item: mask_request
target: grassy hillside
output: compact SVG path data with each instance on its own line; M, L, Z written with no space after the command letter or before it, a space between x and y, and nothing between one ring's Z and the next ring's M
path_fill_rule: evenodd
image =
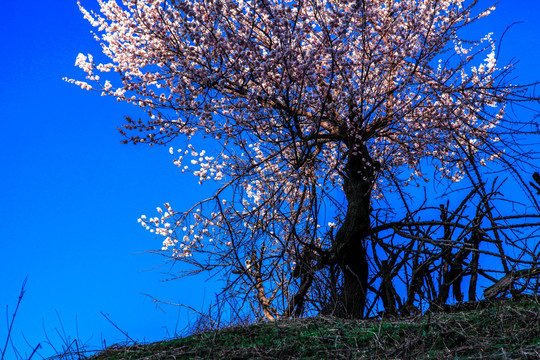
M94 356L91 360L134 359L160 360L171 359L405 359L540 359L540 298L527 297L510 300L494 300L449 307L437 313L429 313L421 317L375 320L348 320L325 317L320 317L255 324L250 326L226 328L219 331L193 335L188 337L144 345L118 346L109 348Z

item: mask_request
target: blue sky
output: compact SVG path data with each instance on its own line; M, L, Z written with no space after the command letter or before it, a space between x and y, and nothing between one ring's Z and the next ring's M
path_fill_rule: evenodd
M212 286L201 279L161 282L167 267L146 271L162 264L163 258L143 252L160 248L160 241L138 225L137 218L142 214L154 215L155 207L169 201L176 210L190 206L202 190L193 176L181 174L173 164L166 147L122 145L116 128L122 124L124 115L135 117L142 115L136 108L65 83L63 77L83 79L85 75L73 65L78 52L98 54L100 50L90 33L92 29L79 11L75 0L40 1L30 0L22 2L5 0L2 4L0 59L0 103L2 107L0 153L0 307L0 347L7 331L5 306L9 304L9 315L14 310L22 281L28 276L26 291L13 330L13 340L20 352L29 354L32 346L49 338L59 348L62 339L55 333L64 329L67 336L77 338L95 348L100 348L102 338L110 345L126 338L99 313L105 313L132 338L141 341L155 341L173 335L176 327L181 330L188 321L188 312L172 306L156 307L152 300L142 294L147 293L165 301L186 303L199 309L213 299ZM514 57L520 60L516 74L522 83L540 80L539 60L540 56L540 0L502 0L497 10L474 29L475 35L494 31L494 38L498 39L507 25L521 20L504 38L500 58L503 63ZM86 8L96 8L95 0L82 0ZM52 354L51 348L47 346L40 353L46 356ZM5 359L16 358L10 351ZM480 0L480 7L491 3ZM30 345L25 344L22 333Z

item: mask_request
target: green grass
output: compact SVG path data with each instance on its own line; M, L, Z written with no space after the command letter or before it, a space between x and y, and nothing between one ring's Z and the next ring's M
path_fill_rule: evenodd
M540 359L540 298L529 297L510 300L501 299L451 307L439 312L429 313L421 317L400 318L377 320L350 320L328 317L317 317L257 324L227 328L218 331L192 335L187 337L154 343L111 347L92 357L92 360L113 360L215 359Z

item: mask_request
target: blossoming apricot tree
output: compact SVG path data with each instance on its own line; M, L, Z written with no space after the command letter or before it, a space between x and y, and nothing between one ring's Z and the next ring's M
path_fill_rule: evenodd
M390 191L407 192L406 186L426 178L424 166L428 160L438 177L456 183L465 176L465 166L474 156L482 165L504 155L502 137L512 126L504 114L507 103L522 100L522 89L506 82L511 66L501 67L497 65L495 44L490 34L475 42L462 38L462 28L489 14L492 8L473 16L474 4L461 0L126 0L99 0L101 15L79 7L92 26L109 62L99 63L90 55L79 54L75 63L85 72L87 81L66 80L141 107L148 113L147 121L128 119L122 131L129 143L163 144L183 140L183 149L171 148L177 166L196 175L201 182L214 181L219 185L213 196L180 213L167 204L158 217L140 217L139 223L163 237L163 251L172 251L172 258L194 265L197 270L226 270L229 289L235 288L247 299L253 292L259 312L267 319L303 314L311 294L325 276L337 285L343 315L362 318L366 311L369 277L368 243L372 228L371 216L374 205Z

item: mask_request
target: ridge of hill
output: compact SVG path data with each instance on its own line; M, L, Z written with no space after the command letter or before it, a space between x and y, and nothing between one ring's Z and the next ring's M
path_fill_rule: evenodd
M354 320L320 316L307 318L258 323L246 326L236 326L155 343L110 347L91 357L90 360L122 360L209 359L447 359L540 359L540 296L525 296L512 299L494 299L445 307L435 312L429 312L419 317Z

